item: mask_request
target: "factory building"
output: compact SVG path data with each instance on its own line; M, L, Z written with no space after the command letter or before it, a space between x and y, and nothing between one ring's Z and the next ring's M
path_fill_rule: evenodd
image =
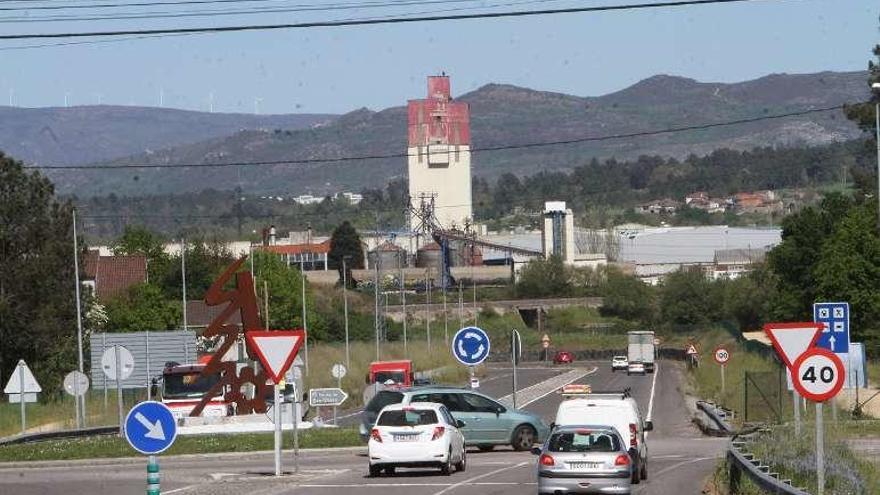
M470 146L469 109L468 103L452 101L449 76L444 75L427 77L428 98L408 101L408 169L409 193L413 208L420 209L423 204L433 205L434 215L443 229L460 228L472 221L471 165ZM415 231L419 230L420 222L418 218L411 218L411 228Z

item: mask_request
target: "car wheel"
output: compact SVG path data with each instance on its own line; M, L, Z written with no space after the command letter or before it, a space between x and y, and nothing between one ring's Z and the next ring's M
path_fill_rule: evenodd
M525 451L530 449L535 442L536 436L535 430L530 425L522 425L517 427L513 435L512 447L517 451Z
M385 471L386 475L391 476L393 476L395 473L395 467L393 466L389 466L385 468Z
M479 445L478 448L481 452L489 452L493 451L495 446L493 445Z
M452 452L451 447L448 453L446 461L441 465L440 471L442 475L447 476L451 474L453 469L452 462Z
M467 465L466 456L466 450L462 449L460 462L456 463L455 468L457 472L464 472L466 469L466 463Z
M369 468L369 476L372 477L377 477L380 475L381 471L381 467L379 466L370 465Z

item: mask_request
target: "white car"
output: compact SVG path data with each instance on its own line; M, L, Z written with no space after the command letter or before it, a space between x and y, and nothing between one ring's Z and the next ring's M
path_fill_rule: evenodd
M628 358L625 356L613 356L612 361L611 368L612 366L612 372L619 370L627 370L628 366Z
M453 470L462 471L466 470L466 457L464 436L459 430L466 424L454 418L443 404L428 402L419 402L405 405L401 404L388 405L381 410L375 425L371 430L368 442L369 472L370 476L377 476L384 470L386 474L392 475L397 467L406 468L436 467L440 469L442 474L449 475Z
M638 374L645 375L646 371L645 364L641 362L629 362L627 369L627 375Z

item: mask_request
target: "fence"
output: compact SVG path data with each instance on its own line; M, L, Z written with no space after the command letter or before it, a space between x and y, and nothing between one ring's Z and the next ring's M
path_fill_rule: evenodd
M169 331L118 333L97 333L90 336L91 362L90 371L93 389L100 390L116 388L115 381L106 377L101 367L101 358L105 349L121 344L132 353L134 360L134 369L131 376L121 382L122 389L148 388L150 379L161 373L165 363L171 361L182 363L193 363L197 358L197 350L196 337L194 331Z
M787 389L784 373L780 367L777 371L763 372L744 371L743 396L743 423L782 423L791 412L791 395Z

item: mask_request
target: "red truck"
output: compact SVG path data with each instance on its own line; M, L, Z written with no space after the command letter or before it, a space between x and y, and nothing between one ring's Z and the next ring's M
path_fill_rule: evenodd
M414 378L413 369L411 360L399 360L397 361L378 361L370 364L369 371L366 377L366 384L370 385L376 383L386 385L412 386Z
M188 416L209 390L220 379L219 374L202 378L201 374L211 356L205 356L195 364L183 364L168 362L163 370L161 381L161 401L170 408L176 420ZM202 412L202 416L211 417L229 416L233 414L233 409L230 404L224 401L222 395L213 398Z

